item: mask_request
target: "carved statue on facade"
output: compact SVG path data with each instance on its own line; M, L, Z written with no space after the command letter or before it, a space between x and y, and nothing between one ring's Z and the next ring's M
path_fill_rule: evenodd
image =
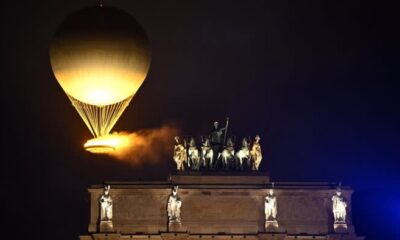
M200 168L200 153L196 145L194 138L191 138L189 142L188 155L188 166L193 170L199 170Z
M345 223L346 221L346 210L347 204L343 197L340 189L337 189L336 193L333 195L332 200L332 207L334 218L335 223Z
M276 221L277 211L277 200L275 195L274 194L274 190L270 188L269 193L265 198L265 217L266 221Z
M202 137L201 157L201 166L206 169L213 169L213 167L214 161L213 163L214 156L214 152L212 148L211 149L210 138L208 137Z
M111 197L109 193L110 191L110 187L109 185L105 185L104 187L104 191L99 200L100 204L100 220L103 221L111 221L113 216L113 202Z
M250 168L250 153L248 140L245 138L243 138L242 142L242 146L241 148L235 155L237 162L236 170L237 169L238 169L242 170L246 168Z
M254 171L258 171L259 169L260 164L262 160L262 155L260 143L259 144L260 139L259 135L256 135L253 143L252 148L250 152L251 156L251 169Z
M174 186L171 194L169 197L167 205L167 211L169 223L180 223L181 221L180 215L182 202L181 201L178 195L178 186Z
M185 169L185 165L187 161L187 153L186 149L184 145L180 140L178 136L175 136L175 140L174 153L173 158L177 166L177 170L180 171L186 170Z

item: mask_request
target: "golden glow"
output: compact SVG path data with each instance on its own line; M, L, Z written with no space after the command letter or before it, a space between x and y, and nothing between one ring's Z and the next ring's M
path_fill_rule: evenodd
M145 32L137 21L127 13L112 7L89 7L76 12L67 17L57 30L50 47L50 61L53 72L58 82L82 118L94 137L107 136L145 79L149 69L151 57L149 42ZM97 148L93 145L91 151L110 151L110 149L101 147Z
M98 106L94 105L86 104L68 95L73 105L89 129L95 137L105 136L109 134L112 128L123 112L128 105L132 98L132 96L120 102L114 104L102 106Z
M135 94L145 79L147 72L142 70L138 72L137 68L148 68L143 63L128 61L123 63L124 58L116 59L117 53L112 52L111 56L106 56L94 54L89 55L82 55L88 59L76 56L73 63L68 61L61 63L53 63L54 67L54 73L56 78L65 92L69 95L82 102L88 104L100 106L113 104L121 101Z
M107 135L96 138L91 139L87 141L84 145L84 148L88 151L94 153L102 154L111 153L118 150L121 147L123 147L129 144L128 140L129 139L122 135L118 135L110 134L112 135Z

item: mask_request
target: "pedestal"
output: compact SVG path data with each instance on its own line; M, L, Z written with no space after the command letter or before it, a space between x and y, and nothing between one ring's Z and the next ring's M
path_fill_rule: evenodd
M281 228L280 230L279 225L277 221L275 220L266 220L265 223L265 232L280 232Z
M105 233L114 232L113 228L113 224L112 221L100 221L100 225L99 226L100 232Z
M168 225L168 232L181 232L179 233L187 232L187 229L183 226L181 222L170 222Z
M348 233L348 228L346 223L344 222L335 222L334 225L334 232L337 233Z

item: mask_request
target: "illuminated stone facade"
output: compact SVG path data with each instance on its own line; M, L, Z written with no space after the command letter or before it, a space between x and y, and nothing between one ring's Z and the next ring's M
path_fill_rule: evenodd
M119 239L279 239L333 239L360 240L365 238L355 235L351 213L351 198L352 190L348 187L342 187L342 193L347 202L347 213L346 228L334 229L334 219L332 211L332 197L336 190L336 185L327 183L306 183L278 182L274 184L274 191L277 201L277 225L267 226L265 218L264 206L265 196L267 196L272 185L266 175L262 173L229 176L227 172L222 175L206 175L199 173L192 175L172 175L167 182L108 182L111 186L110 194L113 200L113 228L105 230L99 228L100 210L99 199L103 192L103 186L92 186L89 190L91 200L90 221L87 235L79 237L82 240ZM178 194L181 202L180 223L168 224L167 203L173 186L179 186Z

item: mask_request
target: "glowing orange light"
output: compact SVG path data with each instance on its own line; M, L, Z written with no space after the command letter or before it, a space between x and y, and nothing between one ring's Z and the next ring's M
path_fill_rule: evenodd
M103 154L114 152L112 151L117 151L119 147L122 147L128 144L128 140L125 136L121 135L105 135L107 136L103 136L96 138L94 138L89 140L84 144L84 148L88 151L94 153L105 153Z

